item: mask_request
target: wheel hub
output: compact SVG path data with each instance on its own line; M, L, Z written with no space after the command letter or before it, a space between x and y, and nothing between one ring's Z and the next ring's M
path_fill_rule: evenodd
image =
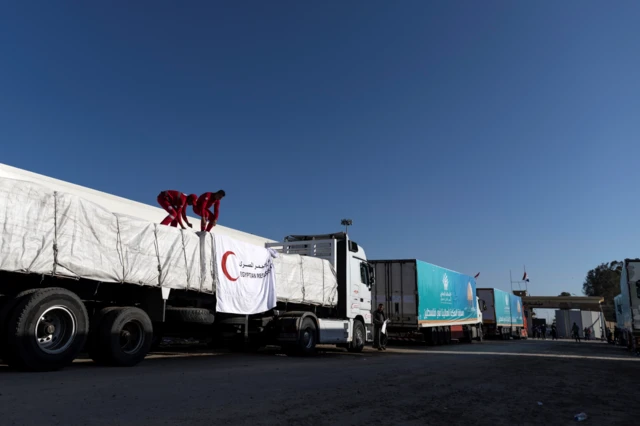
M55 326L52 324L47 324L45 327L45 333L50 334L54 334L55 330Z
M137 321L132 321L124 325L124 326L120 333L120 342L121 348L125 353L132 354L138 352L144 343L144 332L141 324Z
M42 313L35 326L35 338L40 350L51 355L64 352L72 344L75 339L77 331L76 317L67 306L57 305L49 308Z

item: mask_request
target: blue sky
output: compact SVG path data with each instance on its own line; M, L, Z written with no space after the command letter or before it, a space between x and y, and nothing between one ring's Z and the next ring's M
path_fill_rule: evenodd
M351 234L374 258L417 258L469 274L481 273L478 285L509 289L509 269L519 278L526 263L532 294L580 293L585 273L600 262L640 256L640 236L635 225L640 207L634 167L640 155L640 5L636 2L523 2L363 1L300 1L176 2L42 2L38 5L4 4L0 16L1 85L0 112L1 162L154 205L160 189L199 193L224 188L228 195L222 204L220 224L275 239L294 233L321 233L339 230L341 217L353 218Z

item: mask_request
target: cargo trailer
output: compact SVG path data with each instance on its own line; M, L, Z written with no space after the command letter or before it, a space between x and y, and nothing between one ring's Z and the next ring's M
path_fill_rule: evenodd
M478 288L477 292L480 302L486 304L486 311L483 312L483 328L486 337L502 339L519 338L523 337L524 321L522 302L520 297L499 289L491 288Z
M418 338L434 345L451 343L452 338L470 342L475 340L482 341L482 313L476 295L476 280L472 277L415 259L407 260L370 260L375 269L374 310L378 304L383 304L385 311L390 322L387 327L390 338Z
M636 351L640 351L640 259L624 259L620 282L620 295L616 303L616 310L617 320L623 340L625 340L629 349Z

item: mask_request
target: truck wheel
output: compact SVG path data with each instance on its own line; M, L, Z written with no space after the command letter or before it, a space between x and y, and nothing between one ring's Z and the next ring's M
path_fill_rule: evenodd
M351 343L348 347L348 351L354 353L360 353L364 349L365 343L366 338L364 325L361 321L357 320L354 323L354 328L353 333L354 331L353 339Z
M91 319L89 337L87 343L87 351L91 359L100 364L105 364L109 362L106 359L106 353L100 345L100 328L106 315L114 310L119 309L119 307L105 307L96 313Z
M215 319L214 315L207 309L200 308L180 307L167 307L165 311L165 316L166 322L172 322L191 323L209 325L213 324Z
M88 314L82 301L72 292L62 288L46 288L38 290L23 298L15 308L8 323L8 352L7 361L10 365L24 370L39 371L52 371L61 369L72 362L83 348L87 339L89 328Z
M433 327L423 329L423 333L425 340L426 344L429 346L436 346L438 343L438 337L437 328Z
M39 290L40 289L30 289L21 292L12 297L2 297L2 304L0 307L0 359L5 360L6 362L8 343L8 322L15 307L27 296Z
M102 353L97 357L98 361L111 365L129 367L139 364L147 355L151 347L153 336L153 328L151 320L143 310L135 307L123 307L112 310L105 315L98 327L96 350Z
M299 337L298 347L300 355L307 355L312 354L315 350L316 345L317 341L317 330L316 326L314 322L311 318L304 318L301 325Z
M450 327L445 327L443 328L444 338L444 343L445 345L449 345L451 342L451 332Z

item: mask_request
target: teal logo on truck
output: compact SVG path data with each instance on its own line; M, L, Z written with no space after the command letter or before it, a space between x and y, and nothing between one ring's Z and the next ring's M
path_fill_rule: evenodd
M475 300L476 288L475 278L420 261L416 261L417 271L418 303L418 321L432 323L477 323L477 305Z
M440 293L440 303L443 305L450 305L452 302L452 293L448 291L449 286L449 282L448 277L446 273L443 274L442 282L444 290L444 291Z

